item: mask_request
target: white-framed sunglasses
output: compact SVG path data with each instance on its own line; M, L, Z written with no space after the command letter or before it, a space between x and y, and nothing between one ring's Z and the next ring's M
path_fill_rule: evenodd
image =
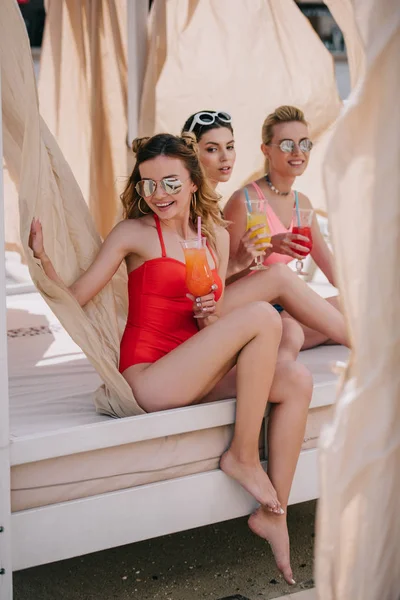
M232 118L230 114L224 111L220 111L210 112L204 111L195 114L188 132L192 132L196 125L197 124L205 126L214 124L217 119L224 123L232 123Z
M155 193L158 184L160 185L161 189L163 189L166 194L173 195L178 194L182 189L184 183L179 178L173 177L166 177L158 181L151 179L145 179L141 180L136 183L135 188L136 192L143 198L147 198L151 196Z
M309 153L313 147L312 141L308 138L303 138L297 145L294 141L290 139L286 139L282 140L279 144L273 144L271 143L267 145L279 147L282 152L287 153L291 153L295 150L296 146L303 152Z

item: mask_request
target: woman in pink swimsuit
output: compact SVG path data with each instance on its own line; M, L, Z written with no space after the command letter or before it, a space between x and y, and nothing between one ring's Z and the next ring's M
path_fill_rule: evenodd
M297 242L304 238L292 232L292 219L293 207L312 208L310 201L306 196L292 189L296 177L302 175L307 167L312 144L309 138L308 126L302 111L293 106L281 106L265 119L262 130L262 143L261 148L266 158L266 175L234 193L226 205L224 211L224 216L231 224L229 228L231 242L228 275L228 282L235 282L235 287L249 272L249 267L255 254L261 250L265 253L264 265L279 263L287 264L295 258L303 258L297 251L303 249ZM268 200L267 214L272 236L271 240L272 248L260 247L256 248L246 231L246 218L245 197L247 193L250 197ZM313 246L311 256L331 284L335 285L333 257L320 231L315 216L312 226ZM310 348L331 341L324 333L303 326L305 337L302 349ZM246 285L242 284L237 292L245 293L248 301L255 295L261 300L262 291L253 277L246 277ZM337 296L326 300L338 310L339 306ZM284 310L281 317L290 317ZM262 271L256 277L261 281Z

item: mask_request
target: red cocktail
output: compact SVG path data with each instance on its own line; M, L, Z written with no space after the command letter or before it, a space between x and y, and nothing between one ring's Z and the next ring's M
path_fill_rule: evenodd
M311 227L302 227L294 226L292 230L293 234L298 234L308 238L309 240L308 242L301 240L296 240L296 244L304 246L304 252L299 250L297 252L305 256L309 254L312 249L313 244L312 239L312 232Z
M293 224L292 233L307 237L309 241L299 240L295 240L296 244L304 247L304 252L300 250L296 250L299 254L305 257L311 252L313 244L312 239L312 223L314 211L313 209L301 209L296 206L293 210ZM307 275L307 273L303 272L303 261L299 258L296 262L296 271L298 275Z

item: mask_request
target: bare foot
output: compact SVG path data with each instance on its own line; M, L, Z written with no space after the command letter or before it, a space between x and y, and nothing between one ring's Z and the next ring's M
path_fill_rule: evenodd
M286 519L278 516L260 507L249 517L248 524L251 530L257 535L267 540L271 547L278 568L283 575L286 582L291 585L295 584L292 571L290 564L290 553L289 536L287 526Z
M279 514L283 514L276 492L268 476L263 469L260 462L254 465L250 465L239 461L234 455L232 451L228 450L221 456L220 465L221 470L241 484L243 488L251 494L260 504L264 505L273 511Z

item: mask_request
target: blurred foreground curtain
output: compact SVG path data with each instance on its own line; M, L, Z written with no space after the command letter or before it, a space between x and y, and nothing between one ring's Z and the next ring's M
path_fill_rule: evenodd
M337 24L341 30L344 36L346 47L347 58L349 66L351 88L354 88L363 73L365 66L365 53L359 29L355 17L353 4L352 0L324 0Z
M20 239L33 281L66 330L85 353L105 383L96 393L96 406L101 412L115 416L124 416L143 412L134 400L130 387L118 371L119 339L126 320L127 298L126 274L123 266L107 287L82 309L68 291L48 279L28 248L29 229L33 216L39 217L43 225L46 251L67 286L87 269L98 251L101 241L79 187L55 140L39 113L33 64L26 29L16 2L12 0L1 0L0 5L0 60L2 80L2 95L4 158L10 174L17 186L19 195Z
M219 187L225 199L255 173L261 173L264 159L260 149L262 124L266 116L281 104L294 104L303 109L310 123L312 137L317 141L336 119L342 106L338 94L332 57L293 0L237 0L154 0L150 22L148 62L143 91L140 122L140 135L150 135L162 131L178 133L189 114L205 109L226 110L232 114L237 146L237 162L230 182ZM316 206L325 206L321 187L313 174L320 169L320 150L316 144L304 182L299 182Z
M400 275L400 112L397 105L400 92L400 8L397 0L352 0L356 22L365 48L366 68L338 123L327 155L324 172L339 284L353 345L351 360L337 401L333 423L321 433L321 499L319 503L316 552L316 577L319 600L400 600L400 530L399 507L400 485Z
M40 112L57 141L75 177L92 214L98 231L104 238L115 223L116 214L120 204L119 197L127 177L127 19L126 0L62 0L47 0L46 7L47 13L41 57L39 84Z

